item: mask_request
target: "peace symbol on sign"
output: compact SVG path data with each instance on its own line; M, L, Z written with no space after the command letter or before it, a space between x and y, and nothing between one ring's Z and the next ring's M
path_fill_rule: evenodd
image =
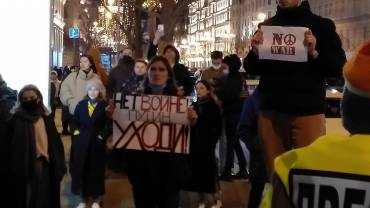
M286 45L291 45L295 44L296 40L296 37L292 34L288 34L284 37L284 41Z

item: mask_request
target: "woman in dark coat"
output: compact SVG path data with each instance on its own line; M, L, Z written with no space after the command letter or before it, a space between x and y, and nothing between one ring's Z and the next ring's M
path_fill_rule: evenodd
M12 179L11 177L12 188L15 192L16 200L13 200L11 207L20 208L60 208L60 183L66 171L63 145L55 125L54 120L50 117L50 113L44 105L42 94L35 85L26 85L20 92L18 96L18 103L12 111L13 115L11 122L11 144L10 148Z
M210 203L209 207L213 205L216 201L214 195L217 190L217 179L218 171L215 153L216 144L222 133L222 123L221 112L217 98L213 93L211 85L206 80L201 80L196 84L197 100L193 105L194 109L199 117L191 130L191 136L190 149L189 162L192 175L189 185L187 188L188 190L200 193L200 204L205 204ZM207 201L207 199L211 198L211 201Z
M101 198L105 191L105 170L106 148L106 139L111 132L110 131L108 119L106 112L106 104L103 100L103 86L99 81L91 80L87 84L86 89L88 98L80 101L76 108L74 116L74 121L76 125L76 129L73 133L71 161L72 193L82 196L82 201L78 206L78 208L86 208L88 203L92 202L92 208L100 208Z
M128 166L128 174L129 180L132 185L134 199L136 208L178 208L179 204L179 192L187 177L187 162L185 156L180 154L144 151L130 150L126 150L129 151ZM166 58L159 56L153 58L148 65L147 70L148 75L144 82L144 94L167 95L177 95L177 89L174 83L174 77L173 72ZM189 119L193 119L194 115L189 117Z
M175 82L177 86L178 89L177 94L180 96L188 96L193 92L194 86L194 82L195 82L191 77L187 67L179 62L180 60L180 54L178 50L172 45L168 45L164 48L163 53L163 55L168 61L172 69L173 69ZM148 60L157 55L158 47L158 42L162 35L160 31L157 31L155 35L157 40L150 43L147 56Z

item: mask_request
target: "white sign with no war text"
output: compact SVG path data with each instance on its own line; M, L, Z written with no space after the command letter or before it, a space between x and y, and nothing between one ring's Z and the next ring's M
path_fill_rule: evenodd
M309 29L305 27L292 27L270 26L262 26L261 29L263 33L263 43L259 47L259 59L276 60L296 62L307 62L308 58L307 49L303 44L304 38L304 33Z

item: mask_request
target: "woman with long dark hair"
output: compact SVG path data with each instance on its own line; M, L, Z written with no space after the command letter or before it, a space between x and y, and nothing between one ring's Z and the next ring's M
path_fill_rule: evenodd
M219 190L218 177L218 168L215 153L216 144L221 136L222 130L222 122L221 111L218 100L214 93L212 88L208 81L204 80L200 80L196 84L197 101L193 103L193 107L198 116L197 120L192 127L191 133L189 161L190 169L192 174L190 182L185 189L199 193L199 207L210 207L220 202L217 195Z
M177 94L180 96L189 96L192 92L194 88L194 82L190 76L190 74L187 67L184 65L180 63L180 54L176 47L172 45L168 45L163 49L163 53L162 55L166 58L170 65L174 73L174 79L176 83L178 89ZM150 59L156 55L158 50L158 44L159 40L163 34L163 30L162 32L158 30L156 30L154 41L150 43L147 58Z
M86 55L82 55L80 59L80 68L78 71L70 73L66 79L62 82L60 93L60 97L62 104L69 107L69 112L73 117L76 106L79 102L85 98L86 94L86 85L88 81L93 79L101 82L100 78L96 73L96 68L93 60L91 56ZM73 132L73 123L70 123L72 127L71 132ZM104 87L103 92L105 96L105 89Z
M80 56L80 69L76 71L70 73L62 83L60 93L60 99L64 105L69 107L69 112L73 115L75 108L79 101L81 101L85 96L85 89L87 81L93 79L100 79L96 73L96 68L93 60L91 56L85 55Z

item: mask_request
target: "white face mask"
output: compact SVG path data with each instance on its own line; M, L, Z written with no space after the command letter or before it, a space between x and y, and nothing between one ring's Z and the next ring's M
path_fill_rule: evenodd
M95 100L99 95L99 90L97 88L93 87L89 89L88 92L88 96L91 100Z
M228 75L229 73L229 69L227 68L223 70L224 75Z
M217 64L216 66L216 64L212 64L212 67L217 70L221 68L221 64Z

